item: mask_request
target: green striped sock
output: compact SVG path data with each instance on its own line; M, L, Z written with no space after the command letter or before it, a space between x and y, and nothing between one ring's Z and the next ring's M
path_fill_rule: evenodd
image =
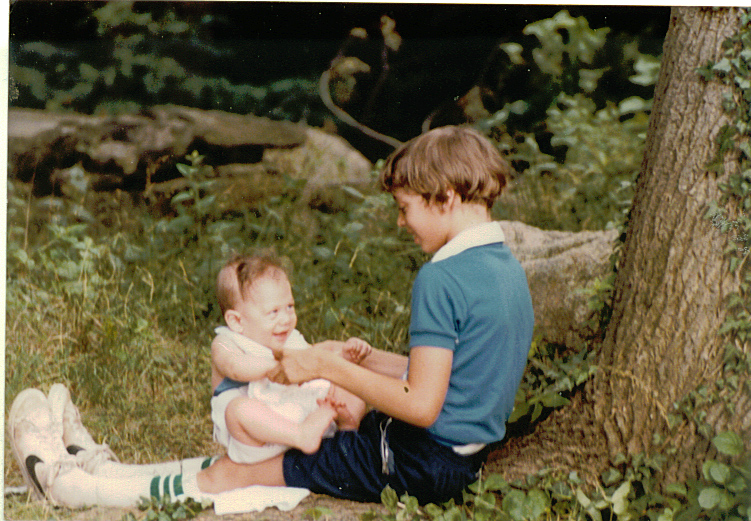
M153 477L150 484L150 495L156 499L160 499L165 495L169 495L172 500L178 499L185 494L184 493L182 482L183 477L181 473L176 475L158 476Z

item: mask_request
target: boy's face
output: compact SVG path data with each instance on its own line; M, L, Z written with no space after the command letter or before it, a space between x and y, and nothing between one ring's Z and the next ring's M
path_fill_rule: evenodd
M406 228L413 236L416 243L420 245L422 250L427 253L434 253L450 240L449 231L446 221L446 213L440 205L427 201L420 195L409 190L397 189L392 193L399 210L397 225Z
M288 278L282 273L277 272L264 275L252 283L246 297L231 311L237 314L237 323L240 329L239 333L275 351L279 350L283 347L291 332L295 329L297 320L293 295Z

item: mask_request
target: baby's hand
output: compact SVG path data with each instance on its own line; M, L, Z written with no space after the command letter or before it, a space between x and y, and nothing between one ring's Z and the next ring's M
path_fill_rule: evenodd
M342 351L342 356L346 359L354 363L359 364L371 353L373 348L365 341L359 338L353 337L345 341Z

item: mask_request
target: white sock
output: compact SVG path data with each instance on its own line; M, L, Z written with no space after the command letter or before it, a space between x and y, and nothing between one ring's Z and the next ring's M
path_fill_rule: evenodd
M183 474L196 473L212 464L215 458L203 457L199 457L153 464L125 464L112 461L108 461L101 463L93 470L92 474L99 476L121 477L136 476L149 476L173 474Z
M127 507L136 506L141 502L141 498L149 498L152 476L142 475L119 478L90 475L79 468L74 467L68 470L61 471L54 479L48 492L52 499L60 504L75 508L89 506L100 506ZM45 471L36 466L40 475Z
M206 500L213 501L213 496L199 491L195 472L171 475L135 474L119 476L95 475L89 474L77 467L71 467L60 472L53 481L48 494L58 503L74 508L90 506L130 507L139 505L142 500L151 497L161 498L168 493L173 500L184 500L189 497L199 502ZM41 481L47 469L44 464L38 464L37 471Z

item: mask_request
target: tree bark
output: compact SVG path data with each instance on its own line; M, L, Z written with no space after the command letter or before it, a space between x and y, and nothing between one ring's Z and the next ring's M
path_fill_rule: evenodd
M664 484L696 477L710 450L710 437L723 430L733 430L751 439L751 400L745 385L721 390L716 384L722 375L725 339L718 334L727 314L726 297L740 287L739 277L731 272L728 259L723 253L731 238L705 218L710 201L720 202L719 181L738 172L738 157L730 152L724 159L725 172L719 177L705 168L716 153L718 132L728 120L722 108L722 96L731 92L728 86L702 80L695 69L720 60L722 42L741 28L739 8L716 9L688 7L672 10L647 138L647 143L614 288L613 314L599 355L597 375L570 405L553 413L532 435L512 440L490 457L489 470L502 473L509 479L522 478L541 469L574 470L591 484L599 483L599 476L618 455L669 454L663 474ZM751 345L739 346L749 353Z
M593 386L596 422L604 427L609 455L647 453L677 450L667 470L675 480L695 476L709 449L708 431L699 437L696 426L709 418L675 417L675 404L682 404L690 393L703 388L712 393L723 369L724 340L718 333L726 317L726 296L739 288L739 278L731 273L728 258L722 254L730 239L705 218L710 201L721 201L717 175L707 171L706 166L716 154L716 137L728 119L722 107L722 99L731 89L716 82L704 82L695 70L721 58L723 41L740 30L740 9L673 8L665 44L645 152L615 285L613 314L602 349L599 370ZM735 419L706 410L715 430L727 428L749 429L749 397L738 394L741 408ZM737 157L730 153L724 159L726 176L738 173Z

